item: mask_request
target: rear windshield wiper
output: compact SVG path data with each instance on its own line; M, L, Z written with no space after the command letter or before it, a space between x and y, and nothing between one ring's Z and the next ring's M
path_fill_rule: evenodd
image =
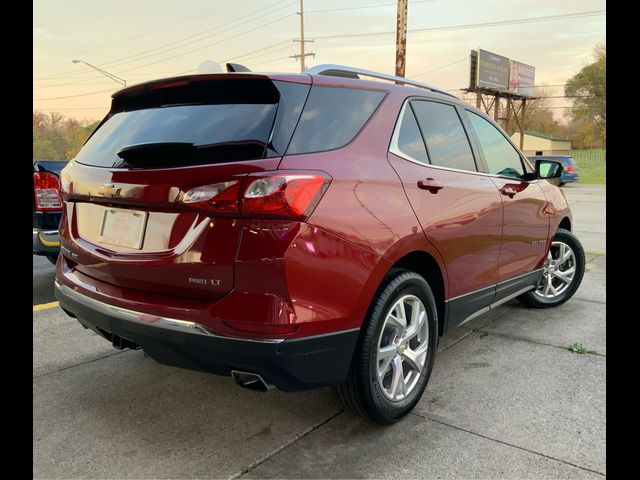
M157 142L153 143L136 144L123 147L117 152L117 156L124 160L123 163L129 166L146 166L150 164L159 165L176 162L177 156L191 155L195 148L194 143L184 142Z
M264 142L253 140L232 142L222 142L217 144L197 145L187 142L158 142L132 145L123 147L116 154L123 160L113 167L131 167L135 168L148 167L162 167L205 164L211 164L262 158L266 146Z

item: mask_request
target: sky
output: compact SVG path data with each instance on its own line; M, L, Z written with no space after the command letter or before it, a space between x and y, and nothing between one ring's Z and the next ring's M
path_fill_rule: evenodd
M300 37L300 0L110 0L104 3L81 0L34 0L33 39L33 109L46 112L57 111L70 118L99 120L109 111L111 94L121 88L118 82L81 63L72 63L73 59L82 60L124 80L130 85L148 80L196 72L198 65L207 60L242 63L254 71L300 72L300 63L289 56L299 53L300 45L292 40ZM481 48L533 66L536 70L535 85L544 85L553 96L562 96L565 81L592 61L592 53L596 44L605 40L605 0L409 0L406 77L455 91L469 86L469 50ZM396 0L304 0L305 38L315 42L306 44L307 51L315 52L315 58L307 57L307 67L327 63L347 65L393 74L395 61ZM557 98L550 101L557 119L561 119L568 112L569 100Z

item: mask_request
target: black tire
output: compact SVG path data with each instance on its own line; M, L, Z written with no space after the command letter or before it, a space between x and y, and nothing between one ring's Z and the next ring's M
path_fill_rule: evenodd
M363 324L348 376L344 383L332 389L345 409L382 425L392 424L405 416L413 409L420 399L428 382L433 366L438 335L438 324L436 304L431 288L422 276L407 270L395 269L387 275L373 299ZM421 301L425 309L428 328L426 360L413 388L405 399L393 401L384 394L378 380L377 370L378 366L377 357L378 345L387 316L394 304L405 295L413 295Z
M585 256L583 247L577 237L567 230L559 228L554 237L553 242L557 241L562 242L571 248L575 257L575 274L569 286L559 295L551 299L544 298L534 292L535 290L526 293L518 297L521 302L527 306L533 308L552 308L561 305L570 299L575 293L579 287L583 278L585 269Z
M56 264L58 256L58 254L53 255L50 254L46 255L46 257L54 266Z

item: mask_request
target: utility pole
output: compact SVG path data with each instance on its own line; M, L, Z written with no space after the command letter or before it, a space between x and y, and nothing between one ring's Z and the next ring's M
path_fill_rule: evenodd
M406 55L407 18L408 0L397 0L397 16L396 39L396 52L395 75L401 77L405 77Z
M305 40L304 33L304 0L300 0L300 11L296 12L300 17L300 39L293 39L294 42L300 42L300 54L296 54L289 57L291 58L300 59L301 65L301 72L304 72L306 69L305 61L305 57L310 56L316 57L314 52L305 53L305 43L313 43L315 40Z

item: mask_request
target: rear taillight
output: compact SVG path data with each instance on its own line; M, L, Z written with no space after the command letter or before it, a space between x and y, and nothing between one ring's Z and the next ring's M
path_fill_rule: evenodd
M574 169L573 166L566 166L565 169L566 172L569 173L574 173Z
M237 213L247 217L264 217L303 220L309 216L319 201L331 181L331 177L322 172L266 172L248 175L241 180L235 180L192 188L182 196L182 203L216 213Z
M317 204L329 183L330 179L326 174L314 173L276 173L278 174L251 175L246 178L243 196L241 203L241 211L244 216L275 216L280 218L301 219L308 217Z
M35 208L39 211L47 211L62 210L62 203L60 195L60 188L58 179L54 174L46 172L36 172L33 174L34 182Z

